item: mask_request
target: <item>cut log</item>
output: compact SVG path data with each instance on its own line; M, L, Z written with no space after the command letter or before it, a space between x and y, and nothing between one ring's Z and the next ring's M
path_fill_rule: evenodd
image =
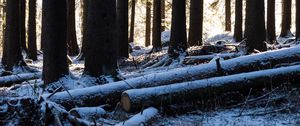
M36 79L37 79L41 78L42 74L41 72L36 72L38 73L28 73L13 75L6 76L0 77L0 87L9 87L13 85L14 83L18 83L29 80Z
M150 107L146 109L139 113L135 115L131 118L128 120L124 122L122 122L114 126L138 126L145 125L145 123L146 123L150 120L154 118L156 114L157 115L158 114L158 110L157 109L153 107Z
M234 58L239 57L245 54L241 53L227 53L225 54L215 54L211 55L195 56L190 56L185 58L183 62L183 64L187 65L200 64L205 63L210 61L216 57L219 57L225 59L225 60Z
M83 107L81 108L74 108L69 111L70 114L78 118L80 118L88 120L92 120L97 119L103 117L106 113L106 111L101 107Z
M212 77L221 76L224 74L219 74L216 64L204 64L196 66L187 67L170 70L166 72L156 73L134 78L129 79L122 81L96 86L85 88L66 91L57 93L48 99L49 100L58 103L62 105L69 110L75 106L97 106L108 103L113 105L120 101L120 96L122 92L131 89L150 87L165 85L169 84L202 79ZM254 71L272 68L281 64L285 63L300 62L300 47L292 47L294 48L285 49L274 51L266 52L258 54L240 57L228 60L222 61L220 63L222 70L226 75L230 75L245 72ZM46 94L41 97L46 99L51 94Z
M242 93L248 93L250 89L258 89L274 87L285 83L300 84L300 64L295 66L284 67L273 69L239 74L221 77L217 77L213 78L194 81L179 83L175 84L156 87L137 89L127 90L122 94L121 103L123 109L128 112L137 111L143 107L152 106L158 106L158 107L167 105L174 104L182 103L190 101L196 101L200 100L205 102L205 100L209 99L211 95L220 95L224 93L234 91L238 91Z

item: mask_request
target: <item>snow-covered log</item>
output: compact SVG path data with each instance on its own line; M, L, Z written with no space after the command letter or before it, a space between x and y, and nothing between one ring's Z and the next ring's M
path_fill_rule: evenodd
M13 85L14 83L21 82L34 79L38 79L41 78L42 74L41 72L36 72L38 73L29 73L19 74L6 76L0 77L0 87L8 87Z
M103 108L99 107L83 107L81 108L74 108L69 111L70 114L78 118L86 119L90 120L95 119L102 117L106 114L106 112Z
M114 126L139 126L146 123L150 120L154 118L156 114L157 115L158 114L158 110L157 109L153 107L150 107L137 114L133 116L133 117L128 120L124 122L122 122Z
M204 101L209 98L209 95L216 95L232 91L239 91L242 93L248 93L250 89L259 89L271 87L280 85L285 83L300 84L300 64L295 66L283 67L279 68L254 72L245 73L233 75L200 80L180 83L175 84L156 87L145 88L139 89L134 89L123 92L121 100L121 104L123 109L128 112L132 111L136 111L143 107L152 106L156 106L167 105L186 102L191 101L203 100Z
M226 60L229 59L230 59L242 56L243 55L245 54L241 53L226 53L224 54L216 54L210 55L194 56L189 56L184 59L183 64L189 65L194 64L199 64L211 61L213 59L216 57L219 57Z
M131 89L150 87L158 86L187 81L199 80L200 79L221 76L225 74L230 75L245 72L254 71L273 68L281 64L286 64L300 61L300 46L291 48L273 51L252 55L240 57L223 61L222 61L217 65L213 63L175 69L165 72L149 74L144 76L129 79L122 81L96 86L85 88L66 91L57 93L47 99L62 105L68 109L74 108L74 106L97 106L108 103L111 104L115 104L120 101L120 96L122 92ZM46 98L50 95L43 95L44 98ZM216 67L219 66L219 69Z

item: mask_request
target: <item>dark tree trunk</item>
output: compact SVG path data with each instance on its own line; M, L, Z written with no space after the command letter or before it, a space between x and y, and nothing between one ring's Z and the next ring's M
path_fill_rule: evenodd
M19 7L20 13L19 12L20 16L20 28L19 26L20 30L20 41L23 52L24 50L27 54L28 49L27 51L26 40L26 0L20 0L20 9Z
M43 52L44 50L43 56L44 54L43 63L43 79L46 86L50 83L57 81L59 78L69 74L69 71L67 61L67 6L67 1L65 0L43 0L43 4L42 5L43 9L42 32L42 40L44 45Z
M300 1L296 0L296 40L299 41L300 37Z
M6 70L12 70L14 66L21 65L26 65L23 60L22 54L21 52L21 48L20 35L21 37L20 30L20 19L21 21L20 13L20 9L19 11L20 5L20 1L22 0L8 0L6 3L6 22L5 37L3 53L3 59L2 64L5 66Z
M242 41L243 37L243 0L236 0L235 3L236 1L235 6L235 19L234 34L234 38L236 42L238 42Z
M225 31L231 31L231 0L225 0Z
M146 31L145 36L145 45L146 47L150 46L151 36L151 2L152 1L148 0L146 2L146 28L145 33Z
M166 19L165 14L165 0L161 0L161 18L162 22L161 29L162 32L165 31L166 27L165 29L166 25L165 22L166 24L165 17Z
M162 23L161 16L161 0L154 0L153 13L153 29L152 40L153 38L152 43L153 47L152 51L155 52L157 52L161 50L162 49L161 40L161 21Z
M36 36L36 5L37 0L29 0L29 11L28 28L28 58L33 60L36 61L37 59L37 53Z
M282 23L280 37L286 37L291 34L292 34L290 30L291 28L291 2L292 4L291 0L282 0Z
M83 0L82 3L82 27L81 25L82 39L81 48L79 56L78 55L77 60L84 60L85 57L87 38L86 39L87 33L87 23L88 7L88 0Z
M276 39L275 18L275 0L268 0L267 3L268 1L267 5L268 3L267 8L267 31L268 41L272 43L275 43Z
M87 40L87 45L85 63L85 67L84 74L86 74L94 77L98 77L103 74L107 74L114 75L116 72L116 52L113 48L116 44L114 37L115 33L116 17L116 1L112 0L90 0L88 5L89 9L88 16Z
M135 27L134 29L135 25L135 10L136 0L132 0L131 3L132 4L131 9L131 20L130 29L130 33L129 42L134 42L134 33Z
M79 54L79 48L77 42L76 29L76 25L75 21L76 23L75 14L75 0L68 0L68 26L67 37L68 53L71 56L75 56Z
M247 38L246 45L248 49L248 52L253 52L255 49L261 51L265 51L267 50L266 45L264 41L266 40L265 19L264 12L264 1L260 0L248 0L246 4L247 8L246 17L246 34Z
M171 35L169 47L168 52L169 56L173 58L177 58L179 55L179 53L183 53L186 51L187 47L187 42L186 23L186 15L185 11L186 5L186 0L173 0L172 11Z
M203 23L203 0L191 0L190 7L190 22L189 37L188 42L189 46L193 46L202 45L202 41Z
M129 47L128 43L128 0L118 0L117 5L117 32L118 36L117 39L119 51L118 55L120 56L118 57L123 57L127 58L129 57L128 48Z

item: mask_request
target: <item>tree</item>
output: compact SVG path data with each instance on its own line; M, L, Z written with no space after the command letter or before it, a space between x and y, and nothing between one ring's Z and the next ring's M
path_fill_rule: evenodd
M276 28L275 23L275 0L268 0L267 3L267 31L268 41L272 43L274 43L275 40L276 42L276 31L275 26Z
M189 35L188 42L189 46L193 46L202 45L202 41L203 23L203 0L191 0L190 7L190 24Z
M152 51L155 52L157 52L161 50L162 49L161 40L161 21L162 23L161 16L161 0L154 0L153 13L153 26L152 43L153 47Z
M82 43L80 53L77 58L77 60L84 60L85 57L87 38L86 39L87 34L86 36L87 32L87 23L88 7L88 0L83 0L82 3L82 24L81 28L82 36Z
M127 58L129 57L128 48L129 50L128 39L128 0L118 0L117 3L117 32L118 38L117 36L118 50L118 55L119 57L123 57Z
M34 0L29 0L29 11L28 28L28 58L34 60L34 61L37 60L37 53L36 36L36 2L38 1Z
M280 37L287 37L292 34L290 30L291 28L291 0L282 0L282 23Z
M266 45L264 41L266 40L265 19L264 12L264 1L260 0L248 0L246 3L246 25L245 27L247 32L245 33L247 38L246 43L247 49L248 47L248 52L253 52L255 49L261 51L266 51L267 49Z
M166 4L165 6L165 0L161 0L161 17L162 23L161 27L162 25L161 30L162 32L165 31L165 26L166 28L165 24L166 26L165 22L166 24L165 17L166 19L165 14L165 8Z
M235 19L234 34L234 38L236 42L238 42L242 41L243 37L243 0L236 0L235 3Z
M130 29L130 33L129 42L134 42L134 33L135 27L134 29L135 19L135 12L136 0L131 0L131 16Z
M76 29L76 25L75 21L76 23L75 14L75 0L68 0L68 23L67 40L68 50L68 54L71 56L75 56L79 54L79 48L77 42Z
M300 1L296 0L296 41L299 41L300 37Z
M28 49L27 51L26 38L26 0L20 0L20 5L19 9L20 13L19 12L20 18L20 41L23 52L24 50L27 54Z
M168 52L168 53L171 58L176 58L178 57L180 53L184 53L187 48L187 42L186 23L186 15L185 11L186 7L186 0L173 0L172 11L171 31L171 35L170 42Z
M116 17L116 1L112 0L90 0L88 4L88 19L87 36L85 64L84 74L94 77L98 77L104 74L108 75L112 75L116 74L116 61L117 57L116 55L116 51L112 48L116 46L116 42L114 38L115 33Z
M231 0L225 0L225 31L231 31Z
M20 0L8 0L6 3L6 21L5 38L3 48L3 54L2 63L5 67L5 69L9 71L13 70L13 67L16 66L25 66L26 64L23 59L22 53L21 50L21 44L20 40L21 36L20 31L20 19L21 21L20 12Z
M150 45L151 37L151 2L150 0L146 0L146 28L145 33L146 31L145 36L145 45L146 47Z
M65 0L43 0L42 6L43 8L42 33L43 49L44 53L43 54L44 58L43 59L43 78L45 85L47 85L58 80L60 78L68 74L69 74L69 70L67 62L67 7L67 1Z

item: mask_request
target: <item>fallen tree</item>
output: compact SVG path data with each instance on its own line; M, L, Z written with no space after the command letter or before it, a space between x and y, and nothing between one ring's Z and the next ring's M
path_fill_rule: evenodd
M121 92L131 89L150 87L158 86L187 81L197 80L201 79L225 75L230 75L240 73L260 70L273 68L282 64L287 64L300 61L300 47L294 47L292 48L279 50L267 52L262 53L253 55L245 56L219 62L215 64L204 64L196 66L174 69L166 72L158 73L151 74L139 77L97 86L60 92L48 97L50 94L43 95L42 97L51 101L58 103L62 105L68 109L74 108L74 106L96 106L107 103L112 104L116 104L120 99Z
M238 91L242 93L248 93L250 89L257 89L268 88L274 86L274 87L285 83L300 84L300 64L295 66L283 67L274 69L245 73L227 76L200 80L180 83L162 86L138 89L133 89L123 92L121 100L121 104L123 109L128 112L140 110L141 108L151 106L163 106L172 104L176 104L191 101L196 101L200 100L204 101L210 98L209 96L215 95L219 95L224 93L234 91Z
M13 85L15 83L19 83L25 81L34 79L38 79L42 77L42 73L40 72L36 72L38 73L29 73L19 74L6 76L0 77L0 87L9 87Z
M219 57L226 60L229 59L230 59L242 56L243 55L245 54L242 53L227 53L223 54L214 54L210 55L194 56L189 56L184 59L183 64L188 65L199 64L208 62L212 60L216 57Z
M101 107L84 107L80 108L74 108L69 111L70 114L78 118L80 118L90 120L96 119L102 117L106 114L106 111Z
M145 125L145 123L146 123L153 118L154 118L154 116L158 114L158 110L157 109L153 107L150 107L146 109L139 113L135 115L131 118L128 120L115 125L116 126L136 126Z

